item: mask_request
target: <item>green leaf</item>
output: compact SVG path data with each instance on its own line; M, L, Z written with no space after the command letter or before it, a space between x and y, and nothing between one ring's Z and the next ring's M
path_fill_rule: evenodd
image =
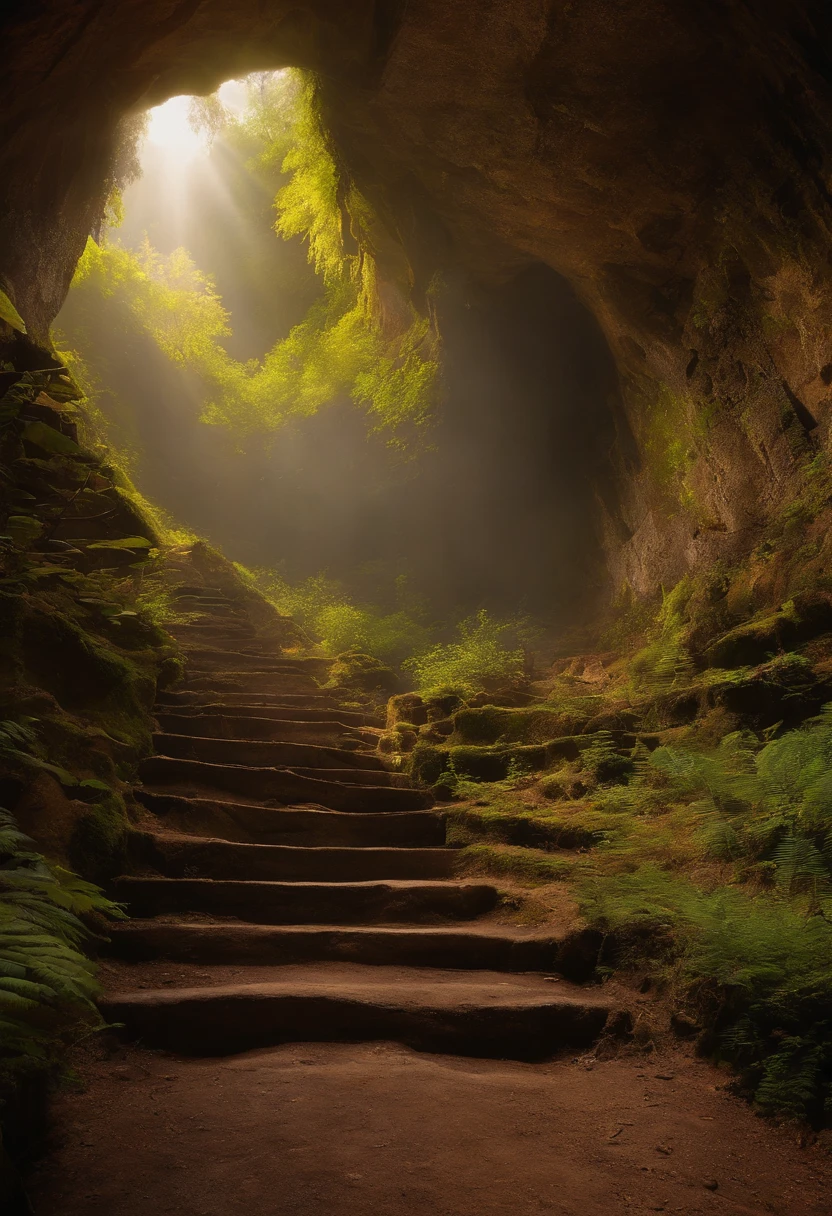
M98 541L86 545L87 549L129 550L138 549L149 549L152 543L144 537L129 537L110 541Z
M77 455L81 453L79 445L56 429L41 421L34 421L27 424L23 433L24 440L28 441L49 452L62 455Z
M23 334L27 333L26 325L12 302L6 293L0 290L0 318L14 329Z
M98 779L91 778L89 779L83 779L78 783L80 787L93 789L111 792L111 788L104 782Z

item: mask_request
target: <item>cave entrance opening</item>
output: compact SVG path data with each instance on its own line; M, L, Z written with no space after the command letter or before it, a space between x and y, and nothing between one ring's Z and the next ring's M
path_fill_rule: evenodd
M234 361L261 360L273 344L290 338L323 296L302 235L281 239L275 232L275 196L292 176L282 156L266 147L265 106L251 107L292 77L281 71L225 83L211 98L172 97L138 123L137 172L113 208L99 244L123 252L173 291L168 301L129 300L112 280L125 263L105 272L96 292L83 284L72 289L56 329L90 369L110 437L129 457L138 487L179 521L247 565L276 568L292 583L325 573L359 601L394 609L405 584L435 619L453 620L484 607L500 616L528 613L556 629L579 618L590 596L603 593L603 564L598 523L598 489L609 485L616 384L614 364L600 329L563 277L539 262L487 282L450 256L433 304L441 343L441 393L425 442L403 453L344 392L307 416L293 416L270 435L205 424L206 387L185 358L143 323L142 312L165 306L175 314L179 287L197 292L196 329L214 308L227 313L227 328L216 339Z

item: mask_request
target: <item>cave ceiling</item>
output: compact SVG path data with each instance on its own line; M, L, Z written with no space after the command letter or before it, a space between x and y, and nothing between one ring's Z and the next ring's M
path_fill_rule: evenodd
M6 5L1 115L4 219L0 233L0 275L35 336L44 340L101 204L119 119L178 93L209 93L223 80L255 70L295 65L319 72L325 111L344 168L375 203L391 232L390 273L406 265L415 299L435 274L456 266L484 283L504 279L529 262L544 262L567 278L601 325L620 371L619 510L604 520L615 578L643 589L744 543L793 485L803 444L825 443L830 394L832 163L830 15L821 3L729 0L307 0L298 4L257 0L43 0ZM660 430L692 428L684 459L654 451ZM695 423L706 414L713 421L706 439Z

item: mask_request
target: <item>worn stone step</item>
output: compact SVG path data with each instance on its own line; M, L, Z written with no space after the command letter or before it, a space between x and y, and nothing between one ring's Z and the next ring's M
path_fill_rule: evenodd
M377 811L422 810L431 805L431 797L424 791L396 786L354 785L329 777L300 775L291 769L262 768L216 764L169 757L155 756L142 761L140 768L141 780L147 785L164 787L169 793L204 795L205 791L221 791L260 801L272 800L277 804L314 803L327 809L373 813ZM344 770L313 770L320 773Z
M134 920L116 924L107 930L112 942L108 953L128 961L144 961L161 958L178 962L201 964L279 965L337 961L376 966L400 965L449 969L562 973L574 980L590 979L597 959L598 935L587 931L560 936L497 925L408 927L404 926L268 925L214 922Z
M371 785L379 785L400 788L410 788L410 780L406 774L387 771L368 770L359 768L321 769L314 767L299 766L293 765L292 769L297 775L314 778L323 775L328 779L346 784Z
M310 675L289 671L265 671L261 670L212 672L206 673L186 670L185 674L176 689L187 692L210 692L212 700L224 700L227 693L266 693L288 695L318 694L321 686Z
M286 657L274 640L262 639L238 622L231 622L221 625L217 623L200 622L192 625L180 625L178 635L181 647L188 659L207 656L211 659L219 655L222 659L248 657L287 662Z
M221 705L225 712L238 707L243 713L255 707L259 710L272 709L284 712L300 710L331 713L335 709L342 710L339 702L331 696L318 691L296 693L228 690L218 693L213 690L194 690L178 686L174 689L160 690L157 695L157 707L195 708L200 707L210 708Z
M227 670L257 670L309 675L318 678L326 678L334 660L303 657L289 659L264 644L262 647L221 649L195 645L187 650L188 669L221 673Z
M114 897L126 904L129 915L142 917L193 912L219 916L229 916L252 923L281 924L439 923L443 921L473 919L492 909L498 901L498 891L490 884L472 882L401 880L329 883L122 876L112 883Z
M444 845L446 832L444 817L430 810L365 813L308 808L277 808L260 804L162 793L138 786L134 795L145 807L180 831L248 843L354 847L361 846L423 847Z
M453 877L458 865L459 851L449 848L293 846L289 845L254 843L247 844L185 835L136 831L130 834L130 859L132 868L149 868L169 878L195 877L217 879L331 882L358 882L382 879L436 879Z
M105 1020L123 1025L128 1035L140 1038L148 1046L198 1055L222 1054L291 1041L394 1040L420 1050L475 1056L534 1060L547 1058L564 1049L589 1046L601 1034L613 1006L601 991L576 988L562 981L557 986L527 975L508 978L504 973L445 973L403 968L342 968L336 976L319 964L289 978L276 971L272 982L224 984L220 986L115 992L100 1003Z
M161 702L155 710L158 719L164 713L169 721L195 721L200 718L215 718L224 720L234 718L262 721L297 723L333 723L353 729L367 727L384 727L384 720L381 716L343 709L339 707L291 705L202 703L196 704L185 702ZM170 733L200 733L197 731L186 731L174 730Z
M288 664L283 661L273 652L248 653L241 649L229 650L220 657L217 652L206 653L204 648L195 645L183 648L187 663L186 668L188 675L198 675L204 673L212 673L222 677L226 672L243 673L255 672L279 675L312 677L317 674L312 668L301 668L293 664Z
M360 728L332 719L300 720L232 714L180 713L156 712L156 718L161 731L168 735L187 736L201 738L267 741L273 742L296 740L325 746L335 740L341 740L340 746L354 746L374 747L378 737L369 731L362 733Z
M298 767L305 775L308 770L331 769L337 771L360 771L362 783L367 772L376 774L368 783L389 783L380 779L389 775L381 758L373 753L311 743L288 741L275 741L201 737L157 732L152 737L157 756L173 757L220 764L251 765L262 768L271 767ZM144 767L154 758L148 758L139 767L139 774L143 777Z

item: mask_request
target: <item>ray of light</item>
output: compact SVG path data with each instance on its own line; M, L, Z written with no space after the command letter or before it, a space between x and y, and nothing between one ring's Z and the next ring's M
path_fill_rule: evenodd
M189 114L191 100L190 96L177 96L170 99L163 104L150 110L147 137L148 141L180 160L188 161L207 154L209 147L208 140L203 132L195 130L190 121Z

